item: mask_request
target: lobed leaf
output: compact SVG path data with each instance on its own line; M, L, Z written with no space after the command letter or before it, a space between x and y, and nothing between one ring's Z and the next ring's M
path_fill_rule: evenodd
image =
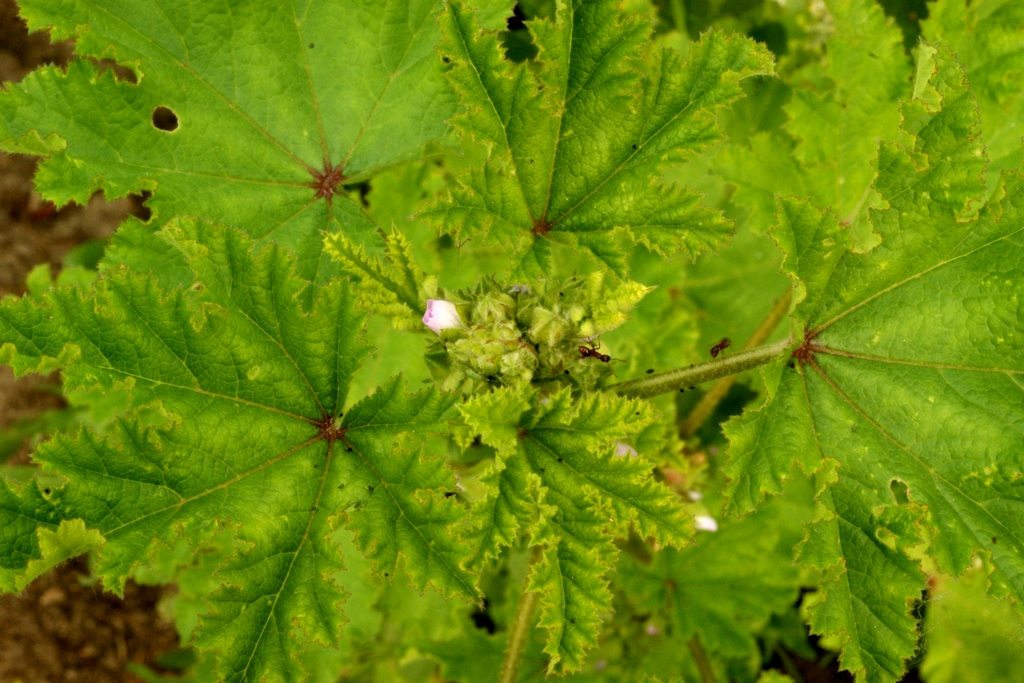
M360 243L374 244L373 225L343 190L388 166L421 156L425 143L451 137L447 122L457 104L434 48L440 34L435 17L442 0L313 0L304 2L236 4L227 0L206 0L184 7L127 0L26 0L20 9L32 30L49 28L54 39L75 37L77 54L87 58L112 58L131 69L136 82L116 79L113 71L100 72L86 58L73 61L65 71L45 66L0 96L0 149L45 156L35 179L39 192L60 206L73 199L82 205L98 189L110 198L141 191L154 192L148 204L161 222L178 215L196 215L244 229L254 240L287 246L296 254L300 276L322 285L339 271L322 253L321 231L345 232ZM148 265L159 265L160 244L150 238L157 226L134 223L129 240L115 239L114 258L144 273ZM490 26L511 8L507 0L481 0Z
M421 318L426 300L436 287L436 280L432 278L428 286L426 276L413 257L411 244L401 233L394 231L385 238L385 251L386 261L368 256L364 248L341 233L325 236L325 251L340 264L341 270L357 284L360 307L367 311L391 318L396 329L410 330L422 325Z
M800 535L800 521L807 518L808 507L778 499L754 515L736 521L724 520L718 532L698 534L695 546L678 550L668 549L657 554L646 564L625 554L620 562L619 581L638 613L662 613L668 625L667 634L674 646L684 648L687 641L698 635L706 649L718 657L729 660L761 659L756 634L764 628L772 615L784 613L795 602L801 583L801 572L793 563L794 547Z
M985 191L986 156L979 140L982 119L964 74L948 47L920 45L914 99L903 106L904 128L914 147L882 143L875 186L885 204L870 215L882 242L869 253L787 261L809 292L795 314L803 336L788 368L780 365L765 373L775 397L760 411L729 424L731 507L740 512L751 509L766 492L775 492L794 461L819 470L819 512L801 549L801 562L822 572L829 579L810 613L813 632L840 635L845 642L841 662L862 681L896 681L902 676L905 661L915 650L918 632L909 608L926 587L915 557L925 548L943 571L959 575L979 552L992 554L992 594L1024 599L1024 508L1021 416L1022 278L1024 215L1020 202L1024 177L1004 173L994 199L979 209ZM780 203L781 241L799 252L839 230L834 218L795 200Z
M461 3L452 1L442 19L444 36L439 49L452 66L448 75L460 97L460 112L452 121L465 134L490 148L489 158L483 169L465 175L461 186L420 214L440 229L487 243L505 243L511 248L517 272L534 276L550 268L550 240L567 240L588 249L598 261L622 275L626 264L616 240L621 233L663 254L683 253L691 257L722 244L731 230L719 213L703 206L697 192L661 183L662 166L681 161L721 137L714 120L717 109L740 96L739 80L753 75L773 72L768 50L740 36L709 32L692 47L687 64L671 49L644 51L650 28L644 15L622 16L611 0L573 0L552 19L534 19L527 24L541 53L536 68L503 60L496 35L481 31Z
M117 421L106 438L83 430L76 436L60 435L40 446L34 457L46 471L63 477L59 485L40 479L17 488L0 481L0 538L3 588L10 590L64 556L49 547L71 525L103 537L93 569L106 587L119 592L134 566L146 561L157 542L172 547L179 537L197 549L221 528L232 530L242 549L218 569L223 586L207 599L215 611L205 617L195 643L217 653L219 676L228 681L304 679L298 657L308 643L338 646L346 591L331 577L344 569L344 559L330 538L340 523L357 532L357 545L386 577L402 569L418 590L431 585L447 596L477 597L473 579L460 565L468 551L446 528L463 517L458 504L442 495L455 484L440 459L422 454L423 434L440 429L454 399L431 391L405 396L396 378L342 414L352 373L369 349L358 337L363 321L348 285L337 281L320 289L308 313L298 303L308 284L294 274L294 260L273 245L252 257L253 243L236 232L181 218L164 229L193 271L197 285L165 293L149 279L117 268L98 280L92 295L74 287L49 290L40 304L24 298L0 303L1 354L22 373L52 363L62 364L67 387L129 388L131 409L159 408L165 422L151 429L130 418Z
M642 456L616 455L616 442L637 433L654 419L649 408L639 401L601 395L574 400L567 389L543 398L528 390L503 389L472 399L459 408L468 425L500 453L485 480L493 489L473 510L473 522L467 534L477 545L475 564L496 556L502 547L512 544L521 528L531 528L532 543L546 546L542 557L531 574L529 589L541 593L539 624L549 631L545 650L551 657L549 671L571 671L580 669L585 651L595 643L601 615L612 607L605 577L616 554L612 533L622 534L633 528L665 545L683 546L692 535L691 525L674 493L651 477L652 467ZM541 501L533 490L540 485ZM545 509L537 515L538 503Z
M903 35L893 19L887 18L875 0L825 0L833 32L825 43L826 55L823 66L814 61L792 75L793 99L784 107L789 120L778 131L758 133L751 138L749 146L729 146L713 164L716 172L737 187L733 201L752 210L751 220L756 228L768 228L774 211L775 196L790 194L811 198L817 205L832 207L845 225L851 225L854 240L860 250L870 249L878 240L872 234L868 210L879 205L877 191L871 187L875 172L871 164L877 152L878 140L895 140L899 133L898 99L909 94L910 66L902 48Z
M964 68L981 112L982 128L981 138L990 161L988 183L989 192L994 191L1000 171L1018 169L1024 159L1024 151L1018 126L1024 114L1024 39L1019 28L1024 20L1024 5L1007 0L941 0L929 7L929 18L922 22L922 34L928 40L942 43L951 47Z

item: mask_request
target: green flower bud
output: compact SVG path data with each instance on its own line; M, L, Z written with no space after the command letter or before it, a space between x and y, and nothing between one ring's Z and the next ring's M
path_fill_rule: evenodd
M609 288L604 273L594 273L584 278L573 278L560 284L549 280L541 280L525 285L502 286L493 280L486 280L470 291L445 294L455 307L461 326L444 328L427 353L431 373L445 390L467 393L486 391L495 386L539 382L544 392L568 384L589 390L598 386L613 374L607 352L597 352L591 340L621 324L629 311L651 288L632 282L624 282Z

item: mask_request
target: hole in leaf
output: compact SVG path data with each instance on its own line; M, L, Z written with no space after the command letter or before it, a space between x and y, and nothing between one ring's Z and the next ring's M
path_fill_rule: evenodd
M174 132L179 126L179 120L176 114L170 108L163 106L159 106L154 109L152 116L152 122L154 127L165 132Z
M893 479L890 483L890 490L892 493L897 504L901 505L905 505L910 503L908 492L909 490L906 484L902 481L898 479Z
M150 191L143 190L140 194L129 194L130 208L130 213L144 223L149 221L152 216L152 210L145 204L152 195Z

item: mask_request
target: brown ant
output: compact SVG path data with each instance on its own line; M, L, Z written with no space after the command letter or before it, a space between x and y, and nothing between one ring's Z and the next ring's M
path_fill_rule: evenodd
M606 363L610 362L613 359L607 354L602 354L596 349L581 345L578 348L582 358L592 357Z
M604 363L608 363L613 360L620 362L626 362L620 359L613 359L609 354L604 354L599 351L600 347L600 343L599 339L595 345L595 341L588 341L590 347L581 345L578 348L582 358L592 357L597 359Z
M712 358L717 358L719 353L730 347L732 342L729 337L724 337L716 344L710 349L710 354Z
M598 350L600 347L599 339L596 345L593 341L589 341L590 346L579 345L578 349L581 355L580 358L583 359L590 357L594 358L604 363L608 363L613 360L619 362L625 362L625 360L613 358L610 355L602 353ZM613 376L615 374L613 370L612 372Z

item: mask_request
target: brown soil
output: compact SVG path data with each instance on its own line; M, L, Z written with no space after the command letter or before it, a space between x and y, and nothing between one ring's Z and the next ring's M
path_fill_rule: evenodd
M22 294L26 276L33 266L48 262L55 271L68 250L88 240L107 238L130 212L138 211L139 201L129 199L107 202L98 195L86 206L69 205L57 211L53 205L35 193L32 181L37 161L30 156L0 154L0 294ZM45 63L65 65L70 58L73 46L67 42L51 44L45 32L29 33L17 14L17 8L13 0L0 0L0 83L18 82L32 70Z
M177 635L155 610L162 591L128 582L123 600L92 586L84 561L74 561L36 581L19 596L6 595L0 598L0 680L30 683L111 683L139 680L125 671L126 662L151 663L158 655L177 648Z
M125 670L126 662L152 663L157 656L177 648L178 640L174 627L159 616L155 607L163 590L128 583L123 601L92 586L84 560L78 560L60 567L32 584L20 596L0 595L0 683L110 683L140 680ZM142 205L138 198L108 202L96 195L86 207L71 205L58 210L32 190L37 159L0 153L0 296L23 294L27 274L36 264L47 263L55 275L67 251L84 242L108 237L129 213L141 213ZM74 49L70 43L52 44L45 33L28 34L12 0L0 0L0 82L16 82L42 63L66 64ZM0 431L46 410L63 407L63 400L53 387L59 385L59 377L31 375L15 380L9 367L0 368ZM27 442L7 463L29 464L30 446Z

